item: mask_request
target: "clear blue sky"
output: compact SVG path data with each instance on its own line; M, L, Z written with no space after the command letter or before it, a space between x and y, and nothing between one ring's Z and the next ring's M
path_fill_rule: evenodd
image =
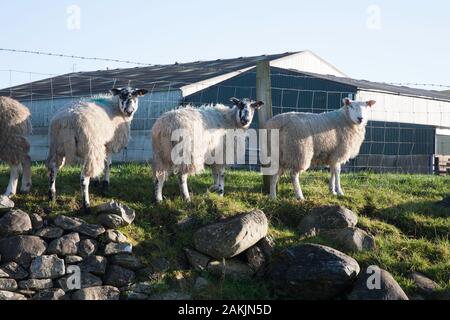
M367 1L363 0L339 1L260 0L194 1L113 1L109 0L29 1L2 1L0 8L1 47L46 51L79 55L117 58L159 64L286 52L309 49L333 64L352 77L385 82L418 82L450 84L450 16L450 1ZM0 52L0 70L11 69L56 74L71 72L74 67L76 71L94 70L106 68L127 67L123 64L85 61ZM68 15L66 11L69 5L78 5L81 10L81 30L70 30L67 26ZM367 21L373 21L367 10L370 5L377 5L380 10L379 28L367 28ZM0 88L10 86L9 72L0 72ZM12 83L27 82L31 76L14 73ZM35 75L30 78L35 80L40 77Z

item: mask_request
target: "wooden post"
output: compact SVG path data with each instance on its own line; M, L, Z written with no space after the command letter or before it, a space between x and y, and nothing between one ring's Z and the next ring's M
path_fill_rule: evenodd
M256 71L256 99L264 102L264 106L258 110L258 114L259 128L263 128L267 120L271 119L273 115L272 108L271 82L270 67L270 62L268 61L257 62ZM270 176L263 176L263 192L267 194L270 192Z

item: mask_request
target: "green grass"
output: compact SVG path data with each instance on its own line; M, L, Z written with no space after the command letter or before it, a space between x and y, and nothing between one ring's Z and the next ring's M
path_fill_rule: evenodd
M177 221L193 215L200 224L210 222L222 216L227 216L255 208L260 208L266 213L271 223L270 232L276 241L277 250L302 242L298 234L298 225L301 219L311 208L323 205L341 204L355 211L359 216L359 226L376 236L377 250L349 254L355 258L362 267L375 264L390 271L409 295L416 289L406 276L412 270L422 272L437 282L446 290L450 290L449 274L450 270L450 208L438 207L435 203L450 193L450 178L436 176L362 173L356 174L343 174L342 183L346 196L340 198L331 196L327 189L328 174L323 172L311 172L301 176L301 181L307 201L302 204L294 199L291 185L287 176L281 179L278 200L273 201L261 193L261 176L256 172L229 170L226 177L226 196L222 198L205 192L212 182L208 172L189 179L189 186L193 196L190 204L181 200L176 179L172 177L165 187L166 202L158 206L152 202L153 182L149 165L137 164L113 165L110 190L105 195L91 186L91 205L99 204L110 199L116 199L134 208L138 214L135 222L122 230L134 243L136 252L145 264L150 265L155 258L166 257L172 265L167 279L156 285L163 290L174 285L175 274L180 268L183 247L190 246L195 227L181 231L175 226ZM47 183L45 168L39 164L33 166L33 189L30 195L19 195L14 199L17 207L29 212L44 212L52 215L61 213L79 216L80 207L79 182L80 167L63 168L57 179L58 202L50 206L46 201ZM210 281L210 286L201 292L194 293L194 297L201 299L268 299L275 298L267 280L258 279L237 282L227 279L214 279L203 273ZM0 165L0 186L6 186L8 179L8 169ZM183 286L187 291L198 273L188 271L185 275L188 286ZM317 237L305 241L325 244L342 249Z

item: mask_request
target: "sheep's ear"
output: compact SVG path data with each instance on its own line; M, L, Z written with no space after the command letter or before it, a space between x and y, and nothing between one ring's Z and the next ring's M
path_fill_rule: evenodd
M264 102L260 101L259 101L252 103L251 106L256 109L258 109L264 105Z
M348 106L351 105L351 100L348 98L344 98L343 101L344 106Z
M110 93L115 96L118 95L121 91L120 87L118 90L118 88L114 88L110 90Z
M148 90L144 89L138 89L134 90L133 94L139 96L143 96L148 93Z
M370 107L371 107L376 104L376 101L374 100L370 100L366 102L366 105Z
M233 97L231 99L230 97L230 102L234 103L236 106L239 106L241 102L241 100L237 98Z

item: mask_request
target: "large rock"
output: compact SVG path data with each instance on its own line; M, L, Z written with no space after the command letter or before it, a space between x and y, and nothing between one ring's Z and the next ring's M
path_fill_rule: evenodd
M142 264L139 258L135 256L128 254L119 254L108 257L108 261L112 264L114 264L122 267L127 269L136 270L142 268Z
M109 285L116 287L124 287L129 285L134 281L135 277L135 273L132 271L121 267L116 265L112 265L107 268L107 271L105 276L103 280L104 280L104 284Z
M30 263L32 259L43 254L46 250L47 246L44 240L38 237L34 236L25 236L17 236L6 238L0 240L0 254L2 257L2 261L8 262L13 261L17 263L27 267Z
M116 287L110 286L99 286L93 287L78 290L71 296L72 300L119 300L120 295L120 291Z
M0 214L7 212L14 208L14 202L8 197L4 195L0 195Z
M88 273L92 273L96 275L101 275L105 274L107 264L107 260L105 257L101 256L89 255L79 264L81 271Z
M357 222L357 216L350 210L344 207L338 206L327 206L325 207L315 208L311 213L306 216L300 221L299 228L299 233L303 236L314 236L318 235L322 231L327 230L338 229L356 226Z
M59 258L54 254L52 255L47 255L36 257L31 264L30 269L30 274L31 278L38 279L42 279L49 278L54 279L65 275L65 267L64 260Z
M102 226L94 224L89 224L83 220L78 218L63 216L65 215L58 215L54 220L54 224L59 227L65 230L77 232L88 236L93 238L97 238L97 237L105 232L105 230Z
M256 245L246 250L246 252L245 252L248 263L254 272L259 274L263 272L264 272L264 268L266 265L266 257L264 253L260 247Z
M32 300L66 300L67 298L64 291L62 289L58 288L50 288L52 289L47 289L39 291L33 296Z
M60 237L63 235L64 231L62 228L50 226L41 229L36 232L35 231L35 235L46 239L55 239Z
M436 282L430 279L424 275L418 272L411 272L408 276L414 283L417 289L418 293L428 299L436 299L439 295L438 293L441 288Z
M21 210L13 210L3 215L0 219L0 236L7 236L25 234L32 230L32 224L29 215Z
M80 286L81 284L81 289L100 286L102 285L102 279L90 273L81 272L81 281ZM57 282L57 286L65 291L65 292L70 291L69 286L68 280L73 275L67 275L59 279L55 282Z
M7 278L11 278L17 280L19 280L27 278L29 274L23 267L18 264L14 262L8 262L1 266L0 267L0 278L6 277Z
M125 225L126 225L125 222L121 216L114 214L100 214L97 219L100 224L106 228L115 229L119 228Z
M83 261L83 258L79 256L75 255L68 255L70 256L65 256L64 260L66 265L75 264L77 264Z
M132 245L128 243L119 243L109 242L105 247L104 251L105 255L112 255L124 253L127 254L127 253L130 254L132 253Z
M276 293L281 296L293 299L312 300L330 299L335 297L350 287L360 270L358 263L352 258L334 249L325 246L313 244L303 244L291 248L285 249L278 258L274 264L271 271L271 279Z
M18 289L18 285L16 281L13 279L4 278L0 278L0 291L15 291Z
M108 229L105 234L105 238L106 242L124 243L128 243L129 242L126 236L121 233L120 231L112 229Z
M376 248L375 241L374 237L369 234L365 231L361 229L354 227L349 227L347 228L331 230L324 231L320 233L320 237L332 243L336 244L344 250L352 252L367 250L373 250Z
M228 260L216 261L212 261L208 263L206 270L216 277L221 278L231 278L235 280L248 279L254 275L254 271L250 267L250 266L235 259L230 259Z
M361 273L352 291L348 296L348 300L409 300L405 293L389 272L386 271L377 267L373 267L362 272Z
M195 232L193 240L196 250L213 257L219 259L234 257L252 246L267 235L268 229L268 222L264 213L260 210L256 210L249 213L242 214L204 227Z
M21 294L13 292L7 291L0 291L0 301L5 300L27 300L25 296Z
M80 240L79 234L75 232L61 237L52 241L48 246L47 253L52 254L56 254L62 256L71 255L75 255L78 253L78 249Z
M96 241L92 239L82 239L79 244L78 253L81 257L85 257L89 255L93 255L96 253L97 249L98 246Z
M44 224L43 218L38 214L37 213L33 213L29 215L32 224L32 228L33 230L37 230L43 228Z
M24 280L20 281L18 285L21 290L30 290L37 291L47 289L49 289L53 287L53 283L52 279L26 279L28 280Z
M111 201L92 208L92 211L100 215L103 214L107 214L116 215L122 218L123 224L124 225L128 225L132 223L134 221L135 217L135 211L127 206L119 203L113 200Z

